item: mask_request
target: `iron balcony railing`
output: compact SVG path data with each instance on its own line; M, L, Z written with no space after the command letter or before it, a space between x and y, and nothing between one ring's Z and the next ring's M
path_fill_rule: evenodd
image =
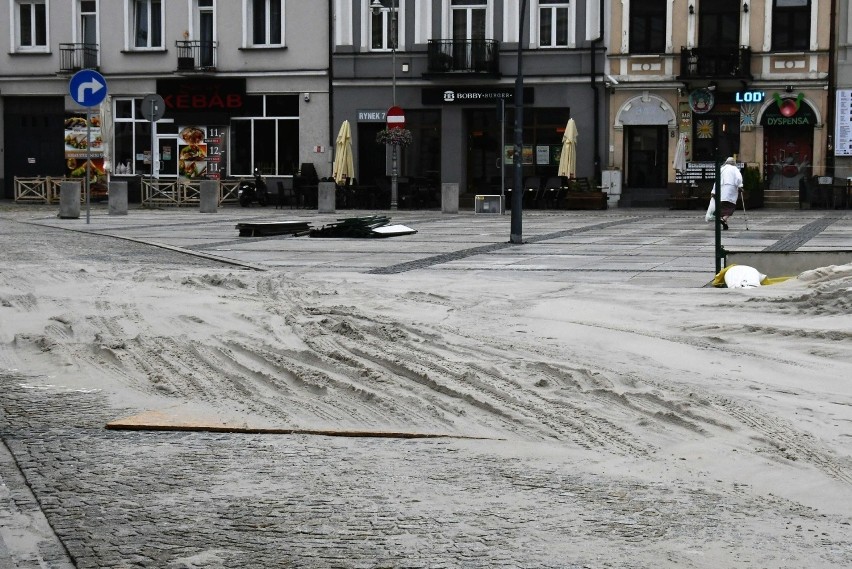
M751 49L747 47L731 48L702 47L682 48L679 80L700 79L736 79L751 80Z
M499 74L499 42L495 40L428 40L428 62L427 72L432 73L466 73Z
M84 69L98 69L98 44L76 43L60 43L60 72L75 72Z
M217 42L213 41L195 40L178 40L176 44L178 58L177 65L177 71L204 71L215 70L216 66L216 60Z

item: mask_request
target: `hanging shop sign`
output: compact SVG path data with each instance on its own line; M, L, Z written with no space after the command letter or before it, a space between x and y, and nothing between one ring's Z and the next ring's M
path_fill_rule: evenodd
M761 119L761 125L766 126L816 126L817 122L816 118L816 114L812 108L805 100L804 94L800 93L794 97L784 97L778 93L774 93L773 97L775 104L768 107L765 111Z
M705 88L700 88L692 91L689 96L689 106L693 113L698 114L704 114L710 111L714 107L715 99L712 91Z
M493 88L472 86L468 87L425 88L421 91L422 105L466 105L485 104L492 105L497 101L502 100L507 103L514 102L514 88ZM524 104L534 104L534 88L528 87L523 90Z

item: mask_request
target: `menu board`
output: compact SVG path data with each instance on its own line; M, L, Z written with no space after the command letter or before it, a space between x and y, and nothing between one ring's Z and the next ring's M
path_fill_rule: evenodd
M64 156L66 160L66 174L70 177L84 177L86 173L87 158L89 162L89 170L94 181L105 175L103 164L103 143L101 129L100 115L92 113L89 117L88 123L86 114L67 114L64 123Z
M838 89L836 95L836 104L835 147L835 156L852 156L852 90L846 89Z
M178 138L178 172L180 176L191 179L219 179L221 175L222 141L222 127L214 127L190 125L180 128Z

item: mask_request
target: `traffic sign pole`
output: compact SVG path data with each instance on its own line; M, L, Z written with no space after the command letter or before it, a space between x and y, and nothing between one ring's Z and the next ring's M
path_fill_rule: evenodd
M76 103L86 108L86 122L87 126L85 195L86 205L86 223L90 224L90 191L91 169L91 107L98 106L105 98L107 94L107 86L106 81L100 73L91 69L84 69L74 74L69 82L69 94Z
M398 206L398 149L396 144L392 144L392 165L391 188L391 197L390 210L397 210ZM403 109L395 105L387 111L386 120L388 129L405 129L405 119Z

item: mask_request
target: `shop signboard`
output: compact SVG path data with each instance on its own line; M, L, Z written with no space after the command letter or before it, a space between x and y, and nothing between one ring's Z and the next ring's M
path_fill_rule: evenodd
M508 104L514 102L514 87L497 88L469 86L459 87L448 86L439 88L425 88L420 92L423 105L461 105L465 106L476 105L494 105L496 101L503 100ZM528 87L523 89L523 97L525 105L534 103L534 88Z

